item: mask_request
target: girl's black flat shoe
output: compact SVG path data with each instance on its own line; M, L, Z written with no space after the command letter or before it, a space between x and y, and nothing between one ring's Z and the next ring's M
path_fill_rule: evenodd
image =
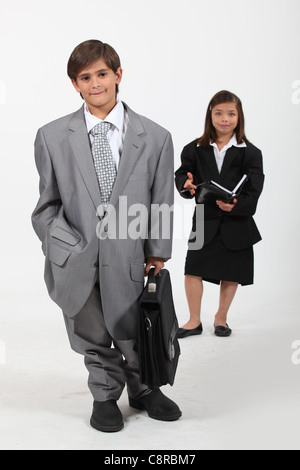
M232 331L226 323L227 327L222 326L218 326L214 325L215 329L215 335L219 337L227 337L231 336L232 332Z
M179 328L177 334L177 338L181 339L184 338L195 335L201 335L203 331L203 327L201 322L198 328L193 329L189 329Z

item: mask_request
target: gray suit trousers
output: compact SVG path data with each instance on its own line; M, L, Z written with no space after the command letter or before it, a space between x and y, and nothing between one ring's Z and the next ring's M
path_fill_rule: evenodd
M109 334L105 325L102 307L99 282L97 282L94 287L86 303L79 313L73 318L64 315L67 330L71 346L74 351L85 356L85 364L89 372L88 384L95 401L119 400L126 382L128 395L132 398L139 398L149 393L150 391L147 386L141 383L138 368L138 355L135 349L136 342L133 340L114 340Z

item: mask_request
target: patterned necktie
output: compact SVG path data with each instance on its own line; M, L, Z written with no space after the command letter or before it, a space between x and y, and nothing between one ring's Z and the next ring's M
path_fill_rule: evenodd
M94 137L94 141L92 147L92 153L96 172L99 185L102 205L103 204L107 206L110 200L111 195L116 176L116 168L111 149L107 137L107 133L112 125L108 122L101 122L92 128L90 132Z

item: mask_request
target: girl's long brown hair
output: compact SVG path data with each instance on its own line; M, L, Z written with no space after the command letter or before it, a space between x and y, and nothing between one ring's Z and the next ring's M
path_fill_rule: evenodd
M242 104L241 100L234 94L226 90L222 90L213 96L208 106L206 115L204 133L198 140L198 144L203 147L209 147L210 142L215 142L217 138L217 134L215 129L212 123L212 111L215 106L219 104L224 103L230 102L235 103L238 111L238 123L235 132L238 144L241 144L243 142L247 143L248 141L245 134L245 122Z

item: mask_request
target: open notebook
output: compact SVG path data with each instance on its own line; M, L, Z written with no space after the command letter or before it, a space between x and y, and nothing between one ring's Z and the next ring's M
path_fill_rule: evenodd
M222 186L216 182L212 180L197 185L196 195L196 199L198 203L204 203L208 201L215 200L222 200L226 202L232 202L234 198L240 195L245 184L248 179L247 175L244 175L234 189L230 190ZM189 189L184 189L181 193L189 191Z

